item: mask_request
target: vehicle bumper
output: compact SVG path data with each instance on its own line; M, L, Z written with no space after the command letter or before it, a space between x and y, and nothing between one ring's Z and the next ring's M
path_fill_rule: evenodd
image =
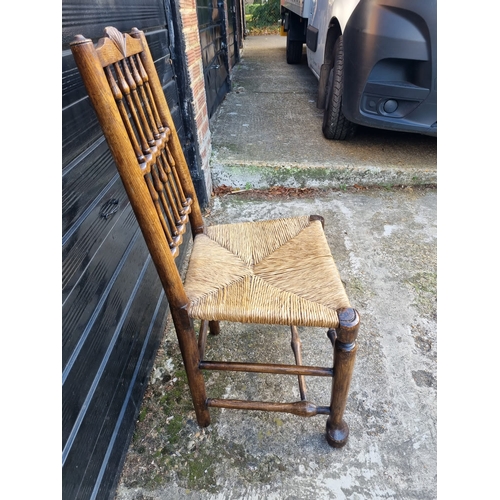
M343 113L352 122L367 126L400 131L416 132L437 137L437 68L436 29L436 0L361 0L348 21L344 34L344 74Z

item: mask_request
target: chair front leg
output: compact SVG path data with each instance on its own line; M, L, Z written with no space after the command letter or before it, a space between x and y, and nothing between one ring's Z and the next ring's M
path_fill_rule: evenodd
M200 359L198 344L192 321L188 315L186 309L171 307L171 312L187 376L190 390L198 424L201 427L207 427L210 423L210 415L207 404L207 400L204 377L199 367Z
M343 447L347 442L349 432L349 428L343 417L346 405L348 393L353 371L357 347L356 340L359 328L359 315L355 309L350 308L338 309L338 313L340 324L337 329L328 331L328 335L334 347L334 377L332 383L332 388L330 408L330 415L327 420L326 429L326 439L331 446L337 448Z

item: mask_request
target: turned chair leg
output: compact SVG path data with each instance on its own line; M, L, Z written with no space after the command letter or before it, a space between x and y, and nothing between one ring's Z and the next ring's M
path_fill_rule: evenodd
M200 354L196 337L192 321L184 308L177 308L171 307L172 317L176 332L181 352L195 411L198 424L201 427L207 427L210 423L210 414L208 409L204 377L199 367L200 361Z
M219 335L220 331L220 326L219 321L209 321L209 333L212 335Z
M328 335L334 347L334 375L332 383L332 388L330 408L330 414L327 420L326 429L326 439L331 446L337 448L343 447L347 442L349 432L349 428L347 424L343 419L344 412L346 405L348 393L353 371L357 346L356 342L359 326L359 315L355 309L350 308L338 309L338 313L340 324L337 329L328 331Z
M299 337L297 327L292 325L291 328L291 332L292 336L291 341L291 345L294 355L297 366L302 366L302 360L301 341ZM298 380L300 396L302 401L304 401L307 399L306 392L306 388L305 377L302 375L298 375Z

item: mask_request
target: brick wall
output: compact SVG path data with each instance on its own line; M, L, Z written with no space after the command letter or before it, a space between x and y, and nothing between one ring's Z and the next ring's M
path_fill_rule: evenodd
M178 5L181 24L181 30L183 35L184 53L191 93L191 101L197 130L195 135L198 140L199 150L202 170L204 174L207 191L209 199L212 190L212 186L209 163L211 150L211 138L205 92L203 68L198 27L198 23L195 0L178 0Z

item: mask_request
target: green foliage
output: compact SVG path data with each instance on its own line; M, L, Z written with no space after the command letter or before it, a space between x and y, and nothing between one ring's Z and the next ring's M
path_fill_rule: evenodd
M143 407L140 412L139 417L139 421L142 422L144 421L148 412L148 411L147 407Z
M255 4L250 4L245 6L245 13L248 15L253 15L254 12L257 7L261 7L259 6L261 5L253 3Z
M252 5L246 6L246 12L252 14L252 25L256 27L260 27L272 25L277 25L280 18L280 0L269 0L261 5ZM250 12L249 8L252 7L251 12Z

